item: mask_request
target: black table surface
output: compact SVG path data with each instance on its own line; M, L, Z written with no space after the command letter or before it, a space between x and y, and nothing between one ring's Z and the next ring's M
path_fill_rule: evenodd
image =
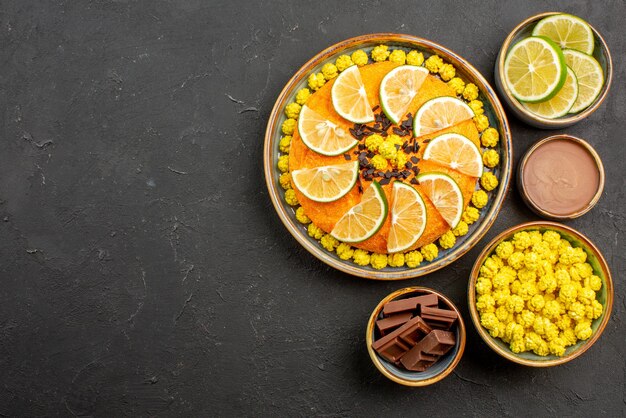
M625 147L626 2L486 1L269 1L257 2L199 1L53 1L42 2L6 1L0 7L0 100L2 104L0 175L0 416L301 416L497 416L624 416L626 412L625 292L621 276L625 266ZM517 23L536 12L563 10L583 17L603 33L614 55L614 82L607 100L594 115L577 125L560 131L588 139L604 160L607 181L601 201L589 214L568 223L590 237L601 248L615 276L615 301L612 316L602 337L585 355L565 365L548 369L521 367L499 357L482 342L469 318L466 295L469 270L486 241L507 227L538 218L525 207L513 183L497 221L476 248L448 267L423 278L394 282L378 282L352 277L329 268L302 249L283 227L269 200L262 170L262 149L266 122L277 95L294 72L313 55L337 41L368 32L400 32L431 39L462 55L493 82L493 66L501 42ZM364 343L365 325L372 308L389 292L410 285L423 285L443 291L460 307L468 327L467 347L461 363L450 377L428 388L406 388L387 380L372 365ZM531 143L551 133L531 128L510 116L516 162Z

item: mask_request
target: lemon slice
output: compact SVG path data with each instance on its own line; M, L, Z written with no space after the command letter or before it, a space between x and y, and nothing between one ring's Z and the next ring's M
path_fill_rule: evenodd
M526 108L532 112L540 116L551 119L557 118L567 114L577 100L579 89L577 79L573 71L567 66L567 77L564 85L554 97L544 102L536 103L522 103Z
M298 120L298 131L302 140L307 147L320 154L328 156L335 156L344 153L357 145L358 141L342 128L328 120L304 104L301 110Z
M409 106L415 96L426 78L429 72L426 68L410 65L402 65L390 71L383 79L380 86L380 101L382 109L389 120L397 125L406 114Z
M344 118L351 122L363 124L374 121L374 114L368 100L366 91L357 65L353 65L342 72L336 79L331 89L331 95L332 103L336 112Z
M566 75L566 67L564 58L560 48L549 39L544 37L527 37L513 46L506 57L504 65L504 80L510 89L512 94L519 100L525 102L539 102L548 100L558 93L565 81Z
M578 96L572 107L568 113L576 113L583 110L593 103L601 91L604 84L604 74L601 66L593 57L574 50L564 50L563 53L567 64L572 70L576 76L578 83Z
M434 172L417 175L417 179L424 192L447 223L453 228L457 226L461 218L464 206L464 199L460 188L456 182L447 174Z
M423 199L415 189L408 184L397 181L393 183L391 214L391 225L387 243L387 249L389 253L401 252L413 246L423 234L425 230L427 221L426 208Z
M350 209L338 220L330 234L340 241L348 243L354 243L363 241L371 237L376 234L383 224L388 214L388 207L386 198L381 186L375 180L369 188L363 193L361 202Z
M302 192L306 197L317 202L329 202L337 200L347 194L354 186L358 178L359 170L359 163L356 161L342 164L312 168L306 168L293 171L291 174L292 179L296 188Z
M466 103L459 99L452 97L438 97L428 101L421 106L414 119L414 135L417 137L444 129L466 120L473 118L475 116L473 111Z
M532 32L532 36L545 36L553 41L562 48L571 48L590 55L594 49L594 37L593 32L589 25L583 20L575 16L567 14L560 14L547 17L538 22Z
M479 148L470 140L465 136L455 133L449 133L438 136L430 141L426 146L423 157L424 160L431 160L467 175L474 177L481 177L483 170L483 166L482 157Z

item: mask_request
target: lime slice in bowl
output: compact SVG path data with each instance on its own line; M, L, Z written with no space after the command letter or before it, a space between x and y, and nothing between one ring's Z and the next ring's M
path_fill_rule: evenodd
M356 161L342 164L312 168L306 168L293 171L291 174L292 179L296 188L300 191L308 198L317 202L329 202L337 200L344 196L353 188L357 181L359 173L359 163Z
M362 196L361 202L356 205L349 210L338 220L330 234L335 238L342 242L351 243L361 242L371 237L378 232L387 217L388 211L388 207L387 200L381 186L378 182L374 181L365 191Z
M586 54L592 54L594 47L594 37L593 32L589 25L582 19L572 15L566 14L559 14L547 17L538 22L534 28L532 34L534 36L544 36L550 39L563 49L568 48L577 50Z
M574 50L566 49L563 53L567 64L575 74L578 81L578 97L571 109L570 108L569 113L576 113L582 111L594 102L602 90L604 83L604 73L601 66L593 57Z
M518 42L509 50L504 63L504 79L514 97L523 102L540 102L548 100L556 95L563 85L567 74L565 61L562 50L549 38L533 36Z
M579 93L579 86L577 78L572 70L567 66L567 73L566 82L556 95L547 101L536 103L523 103L524 107L533 113L545 118L552 119L562 117L568 113L576 101Z

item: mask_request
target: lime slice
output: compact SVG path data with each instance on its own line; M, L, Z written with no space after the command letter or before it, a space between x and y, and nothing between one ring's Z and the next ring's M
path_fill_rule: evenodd
M295 186L299 190L307 197L312 200L319 202L329 202L337 200L347 194L354 186L358 178L359 170L359 163L356 161L342 164L312 168L299 169L292 172L291 176Z
M374 121L374 114L368 100L364 85L357 65L353 65L342 72L336 79L331 89L331 95L332 103L336 112L344 118L351 122L358 123L368 123Z
M417 137L444 129L466 120L473 118L475 116L473 111L466 103L459 99L445 96L432 99L423 104L417 112L414 121L414 135Z
M423 157L424 160L431 160L467 175L474 177L481 177L483 170L483 166L482 157L479 148L469 139L462 135L454 133L439 135L428 143L425 149Z
M600 93L604 84L604 74L601 66L593 57L574 50L564 50L563 53L567 64L572 70L576 76L578 83L578 96L569 113L576 113L583 110L593 103Z
M464 199L460 188L456 182L447 174L434 172L417 175L417 179L424 192L450 227L455 228L458 224L461 218L464 206Z
M587 54L592 54L594 47L594 37L593 32L589 25L582 19L572 15L566 14L560 14L547 17L538 22L532 32L532 36L544 36L552 40L563 49L568 48L574 49Z
M529 37L515 44L509 51L504 64L504 79L513 94L518 100L526 102L539 102L548 100L558 93L565 81L566 75L566 67L564 57L559 47L546 37Z
M371 186L366 189L362 196L361 202L353 207L338 220L330 234L340 241L348 243L354 243L363 241L371 237L376 234L383 224L388 214L388 207L386 198L381 186L375 180Z
M342 128L333 123L305 105L304 105L301 110L298 120L298 132L305 145L312 150L320 154L328 156L335 156L344 153L357 145L358 141Z
M397 180L393 185L391 212L391 224L387 244L387 249L389 253L401 252L413 246L422 235L425 230L427 221L426 208L423 199L413 187Z
M382 109L389 120L397 125L406 114L410 104L428 75L429 71L425 68L411 65L402 65L392 70L383 78L380 88L380 101Z
M544 102L536 103L523 103L523 106L532 112L540 116L551 119L558 118L567 114L577 99L579 90L577 79L573 71L567 66L567 77L564 85L554 97Z

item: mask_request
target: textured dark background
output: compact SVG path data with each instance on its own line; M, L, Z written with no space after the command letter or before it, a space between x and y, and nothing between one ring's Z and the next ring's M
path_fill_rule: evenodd
M625 336L624 243L626 229L624 179L626 5L624 1L529 2L385 1L269 1L252 4L222 1L54 1L38 2L7 1L0 3L0 141L0 416L113 416L302 415L365 416L404 415L503 416L531 415L622 416L626 414ZM306 253L286 231L269 203L262 172L262 137L273 102L291 75L310 57L335 42L366 32L395 31L429 38L463 55L492 81L492 69L499 46L513 26L532 13L559 9L585 17L603 33L614 54L615 81L606 102L591 118L564 131L590 140L604 160L608 182L595 210L570 224L592 238L602 249L614 273L616 285L614 312L602 338L586 355L566 365L547 370L526 369L499 358L480 339L469 320L465 292L470 268L483 243L506 227L535 218L512 187L499 218L482 242L456 263L425 278L387 283L366 281L333 271ZM364 345L364 326L372 308L390 291L419 283L446 292L462 308L469 330L466 354L454 374L433 387L410 390L385 379L371 364ZM511 119L516 160L532 142L548 134Z

